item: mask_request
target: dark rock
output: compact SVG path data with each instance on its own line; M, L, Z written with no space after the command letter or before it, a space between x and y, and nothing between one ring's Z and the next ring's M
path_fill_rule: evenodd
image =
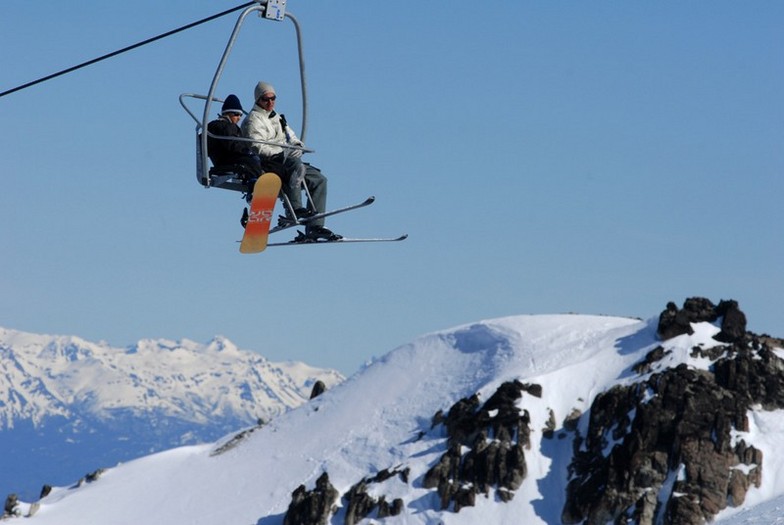
M397 498L393 501L391 505L387 502L383 495L378 502L378 510L377 517L380 519L391 516L396 516L402 513L404 507L404 503L401 498Z
M543 437L550 439L553 437L556 426L555 412L551 409L548 409L549 416L547 421L543 430Z
M410 474L410 467L409 469L408 467L399 472L400 479L405 483L408 483Z
M311 400L317 397L322 394L326 391L326 385L321 380L317 380L314 384L310 396Z
M688 298L684 303L683 309L688 315L690 322L696 323L699 322L713 322L717 320L719 316L713 303L709 299L698 297Z
M659 346L648 353L642 361L632 366L633 371L638 374L644 374L650 372L654 363L659 361L668 354L662 346Z
M642 496L636 501L634 512L638 517L639 521L639 525L654 525L655 521L656 513L659 504L656 492L648 490L643 492Z
M579 409L573 408L563 421L563 428L569 431L575 431L579 423L582 413Z
M658 327L657 331L661 339L666 340L684 334L692 334L693 330L690 325L691 323L706 322L714 322L719 316L716 311L716 308L710 300L697 297L688 299L684 302L683 309L679 310L673 302L668 303L665 310L660 314Z
M481 424L477 420L476 411L480 405L478 394L471 397L459 400L456 404L451 407L445 419L444 423L447 428L447 432L450 442L463 443L470 443Z
M784 407L784 361L777 357L773 351L764 346L756 354L743 347L739 348L735 347L737 353L731 358L721 359L715 363L713 369L717 384L723 388L735 392L745 400L760 403L765 410L771 410Z
M395 469L383 469L373 476L365 478L351 488L343 497L347 500L345 525L353 525L368 516L377 508L377 518L396 515L403 511L403 501L399 498L393 501L391 506L383 495L377 500L367 493L367 486L372 483L381 483L396 476L403 482L407 484L410 468Z
M457 489L454 495L454 511L459 512L461 508L475 506L476 502L476 492L469 487L465 486Z
M367 486L363 481L351 488L346 496L348 502L345 520L345 525L354 525L369 515L376 507L378 502L366 493Z
M739 309L737 301L732 300L727 301L721 301L716 309L717 314L722 317L721 332L715 336L716 340L728 343L739 341L745 336L747 320L745 314Z
M378 514L376 515L379 519L384 518L391 516L398 516L403 511L404 505L402 498L396 498L393 500L391 505L385 500L387 499L382 496L378 502Z
M407 467L403 469L384 469L380 471L374 476L362 480L366 483L380 483L397 476L401 479L402 482L407 483L410 472L410 468Z
M543 389L541 385L535 384L523 384L522 389L529 394L535 397L540 398L542 397Z
M292 499L283 520L283 525L327 525L330 516L335 510L335 504L339 495L337 491L331 484L326 471L317 479L315 488L311 491L307 491L304 485L300 485L292 494Z
M666 507L666 515L669 517L664 520L667 525L677 525L702 524L706 521L701 511L698 497L690 494L674 494L669 500ZM670 516L678 516L678 521L674 521Z
M768 335L762 335L748 334L752 336L752 344L755 350L760 350L764 345L767 349L778 348L784 348L784 339L778 338L774 338Z
M522 445L518 444L514 444L509 448L503 463L506 468L502 475L499 476L500 487L512 493L520 487L527 475L527 466Z
M660 314L657 332L659 336L663 341L683 334L692 334L693 331L690 325L687 313L678 309L674 303L670 302L667 305L665 310Z
M457 444L453 444L434 466L430 468L423 478L423 487L431 489L440 487L441 483L453 479L458 479L461 461L461 445Z
M378 512L377 510L377 516L379 519L387 517L392 515L391 512L391 506L386 500L385 496L381 496L377 503Z
M500 488L497 492L497 494L500 500L505 503L512 501L516 492L511 491L504 488Z
M720 345L716 345L718 346L707 348L701 347L699 346L693 347L690 356L696 358L703 357L707 358L712 361L715 361L721 357L727 354L727 347Z
M78 481L76 485L77 487L81 487L86 483L91 483L97 481L102 475L106 471L102 467L92 472L87 474Z
M445 419L445 416L443 410L438 410L434 415L431 422L431 429L434 428L439 425L444 423Z
M20 514L18 507L19 503L17 494L13 493L8 495L5 501L4 510L4 516L8 517L13 516L19 516Z
M91 483L96 481L102 476L106 469L100 468L88 474L84 478L86 482Z

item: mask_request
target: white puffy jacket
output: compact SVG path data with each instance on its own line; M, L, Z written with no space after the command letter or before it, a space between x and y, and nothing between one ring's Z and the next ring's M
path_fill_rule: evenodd
M269 112L255 104L253 108L242 123L242 131L244 137L255 140L259 140L282 144L302 145L302 142L299 140L290 126L286 126L285 132L281 126L280 115L274 111ZM266 157L272 156L284 151L282 147L276 145L257 143L252 144L252 150L256 153ZM286 132L289 135L287 140Z

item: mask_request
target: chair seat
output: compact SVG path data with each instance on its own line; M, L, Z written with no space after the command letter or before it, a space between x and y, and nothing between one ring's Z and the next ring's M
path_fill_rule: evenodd
M210 186L225 189L239 191L247 193L249 188L248 180L253 178L252 172L246 166L239 164L234 165L222 165L213 167L209 169L210 179Z

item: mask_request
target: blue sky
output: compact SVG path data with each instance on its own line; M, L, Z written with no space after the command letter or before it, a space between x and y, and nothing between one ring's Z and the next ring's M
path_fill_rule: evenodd
M784 4L777 2L601 2L310 2L290 0L287 6L303 26L310 109L306 143L317 151L308 159L328 175L330 205L339 206L377 195L374 206L327 221L332 230L349 236L411 235L404 243L270 249L257 257L238 254L242 201L237 193L200 187L195 180L194 125L176 99L183 92L206 93L238 14L232 15L0 99L3 188L0 192L0 326L39 333L71 334L124 347L146 337L206 341L218 333L273 360L299 360L352 373L365 362L425 332L506 315L570 312L650 317L690 296L738 300L754 331L784 336L784 228L782 218L784 155ZM44 2L5 0L0 11L0 92L243 3L226 1ZM247 109L257 80L272 82L278 90L278 108L297 127L301 116L293 25L255 19L246 22L219 86L220 96L236 92Z

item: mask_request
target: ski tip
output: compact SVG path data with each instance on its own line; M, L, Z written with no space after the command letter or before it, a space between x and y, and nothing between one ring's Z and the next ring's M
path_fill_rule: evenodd
M373 203L375 200L375 196L369 196L364 202L364 203L369 204Z

